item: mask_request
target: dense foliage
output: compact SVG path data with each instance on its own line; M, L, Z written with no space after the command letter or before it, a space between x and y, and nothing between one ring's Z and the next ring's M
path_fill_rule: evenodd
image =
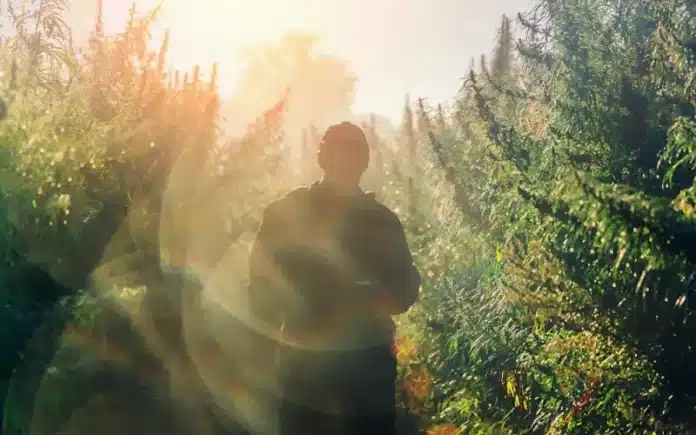
M454 423L465 433L678 433L694 430L694 336L691 296L693 289L693 178L692 123L693 5L683 1L567 1L539 1L534 10L518 17L516 28L524 34L515 44L509 19L504 20L492 62L469 76L446 127L430 128L419 144L428 149L452 189L452 212L438 228L457 228L449 222L461 223L463 228L450 234L439 233L435 252L431 241L414 242L428 250L421 255L422 267L438 269L426 286L423 304L411 314L410 323L420 326L410 336L421 352L416 367L424 366L434 375L424 415L440 423ZM444 263L447 251L456 259Z
M695 323L692 300L696 278L696 125L694 121L696 62L693 4L686 0L538 0L534 9L511 20L504 16L495 50L474 66L451 108L406 99L402 126L394 138L378 134L375 117L364 125L373 147L373 162L364 182L403 218L424 282L419 303L399 320L400 399L404 432L419 428L431 434L482 433L669 434L696 431ZM253 232L262 206L292 183L308 181L319 133L309 125L302 138L303 174L298 175L281 133L284 100L263 114L240 140L226 140L216 130L219 108L214 67L208 80L197 67L189 75L164 70L168 38L158 52L147 50L148 29L157 12L131 20L121 35L105 37L99 17L88 48L76 51L61 15L65 5L61 0L43 0L34 8L8 8L17 34L0 42L0 86L8 113L0 125L0 257L1 387L5 433L93 433L89 430L138 433L212 433L232 415L174 397L177 382L189 383L188 395L212 381L195 377L202 360L192 370L181 336L190 333L181 318L199 315L200 278L210 278L234 245L241 254L231 257L236 272L216 272L224 280L242 270L246 236ZM104 412L85 404L108 389L118 391ZM234 360L222 369L234 375ZM151 400L159 394L172 400Z

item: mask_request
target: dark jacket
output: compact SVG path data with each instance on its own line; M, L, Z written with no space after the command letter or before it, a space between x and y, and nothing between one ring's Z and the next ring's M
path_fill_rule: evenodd
M385 206L377 202L372 194L361 194L356 197L343 197L322 182L295 190L266 208L250 258L250 304L253 315L272 329L283 328L283 338L299 346L354 345L343 342L367 336L374 340L390 341L394 326L389 316L405 312L416 302L421 281L420 274L414 265L402 226L397 216Z

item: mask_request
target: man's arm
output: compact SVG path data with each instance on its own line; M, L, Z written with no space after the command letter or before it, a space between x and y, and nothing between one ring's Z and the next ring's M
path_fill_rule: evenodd
M378 309L385 311L390 315L396 315L406 312L417 300L421 283L421 276L413 260L403 227L397 216L390 211L388 224L384 229L384 233L381 241L386 243L379 247L385 258L378 273L380 284L384 292L381 296Z
M283 274L277 262L277 252L281 242L282 228L278 213L276 204L271 204L264 210L261 223L251 250L249 260L249 275L248 298L253 321L261 321L262 327L279 328L282 321L282 312L278 309L284 305L277 299L280 297L279 290L283 288L282 283L284 279Z

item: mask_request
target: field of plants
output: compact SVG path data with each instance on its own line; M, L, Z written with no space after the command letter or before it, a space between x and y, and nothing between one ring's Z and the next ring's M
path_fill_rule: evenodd
M696 304L696 47L696 4L689 0L537 0L534 9L502 20L495 49L473 62L453 106L430 104L424 99L406 100L401 128L395 136L380 135L374 119L364 124L374 150L368 181L379 197L401 216L424 280L418 304L398 319L399 395L402 432L435 435L476 434L696 434ZM230 139L218 134L220 107L215 66L184 72L166 71L167 38L155 53L146 48L155 14L134 14L121 35L105 36L98 18L88 48L74 49L61 0L41 0L35 8L8 8L16 34L0 41L0 252L0 383L3 433L14 435L63 434L234 434L240 419L256 412L239 384L245 361L240 307L231 307L218 325L230 338L224 345L203 333L202 281L235 291L243 288L246 251L264 205L311 175L317 135L305 134L300 159L285 143L282 127L284 99L260 115L241 139ZM194 348L199 358L192 362L184 354ZM234 299L242 306L243 290Z

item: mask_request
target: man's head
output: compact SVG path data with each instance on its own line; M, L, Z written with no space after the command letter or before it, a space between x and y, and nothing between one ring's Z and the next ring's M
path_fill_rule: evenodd
M354 124L347 122L330 126L325 133L319 146L318 161L320 168L324 171L325 179L344 184L358 184L362 175L369 165L369 146L365 135L361 128Z

